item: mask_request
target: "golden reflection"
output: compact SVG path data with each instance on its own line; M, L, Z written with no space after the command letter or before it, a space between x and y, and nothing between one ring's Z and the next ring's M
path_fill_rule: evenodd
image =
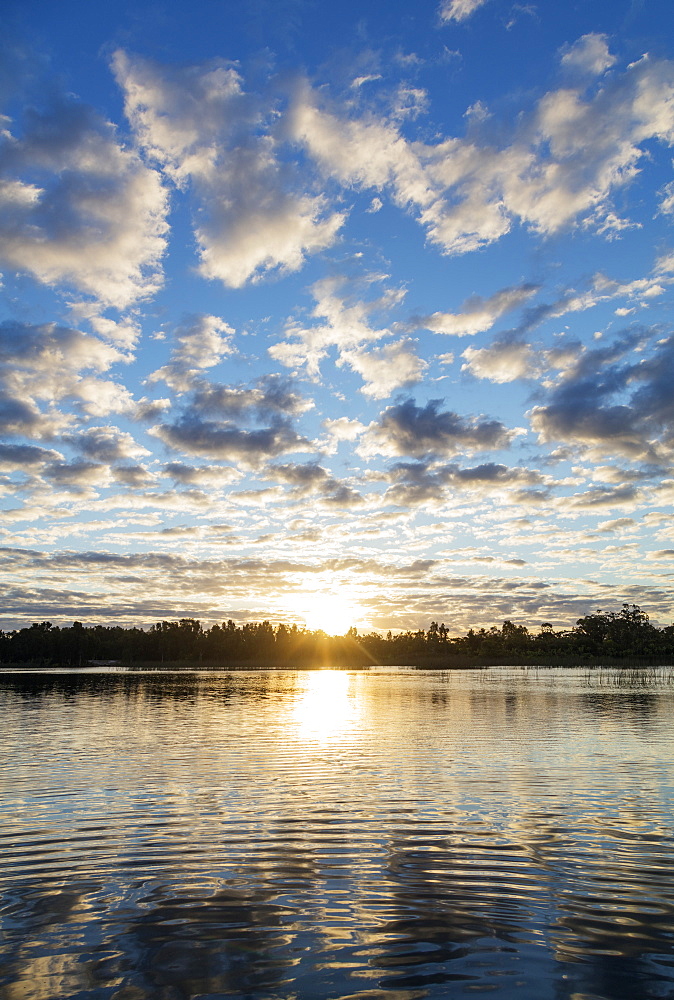
M299 695L293 706L292 717L298 737L304 741L334 744L345 743L350 740L358 724L361 713L352 688L352 679L347 672L336 670L321 670L307 675L307 686Z

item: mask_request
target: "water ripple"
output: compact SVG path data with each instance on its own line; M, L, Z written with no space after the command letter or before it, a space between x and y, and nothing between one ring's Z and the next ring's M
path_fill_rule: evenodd
M605 671L491 671L445 674L406 671L226 674L222 675L0 675L3 823L0 833L1 907L0 990L3 1000L249 998L266 1000L417 1000L490 992L508 1000L656 1000L674 994L674 856L671 723L674 694L671 675L627 678Z

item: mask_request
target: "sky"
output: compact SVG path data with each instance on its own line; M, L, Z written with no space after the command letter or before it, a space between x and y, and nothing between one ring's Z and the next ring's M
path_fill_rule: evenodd
M582 615L635 602L661 626L674 620L674 340L671 309L674 292L674 11L669 0L537 0L427 0L328 4L314 0L206 0L93 4L86 0L6 0L0 26L0 368L1 629L37 622L140 625L175 619L293 622L329 632L418 629L443 620L452 634L504 621L568 628Z

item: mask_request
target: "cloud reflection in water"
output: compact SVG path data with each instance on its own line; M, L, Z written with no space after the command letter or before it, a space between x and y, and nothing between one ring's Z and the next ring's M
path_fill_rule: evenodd
M240 1000L438 1000L488 989L501 1000L570 1000L581 995L610 1000L660 1000L674 985L670 954L674 931L674 849L671 836L671 722L674 694L672 683L569 671L375 674L328 671L233 674L0 679L8 758L4 771L6 818L0 834L0 876L3 882L0 994L8 1000L181 1000L230 997Z

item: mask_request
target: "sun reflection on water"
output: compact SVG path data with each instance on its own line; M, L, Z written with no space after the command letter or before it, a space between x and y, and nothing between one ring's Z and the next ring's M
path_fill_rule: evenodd
M353 678L346 672L338 670L321 670L307 675L306 687L299 694L292 708L292 721L298 738L302 741L334 745L350 742L358 726L361 713L352 684Z

